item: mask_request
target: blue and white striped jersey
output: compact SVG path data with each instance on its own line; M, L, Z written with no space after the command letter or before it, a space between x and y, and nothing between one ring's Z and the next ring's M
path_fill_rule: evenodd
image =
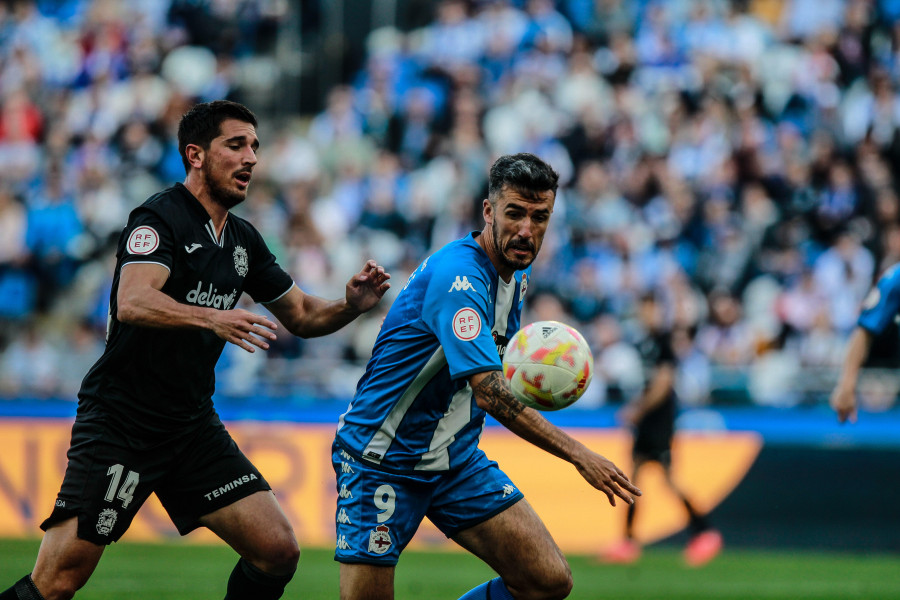
M891 322L900 318L900 264L895 264L886 270L864 300L862 310L857 322L859 326L877 335L883 332Z
M475 452L484 424L485 412L476 405L466 377L479 372L501 370L501 355L510 336L519 329L522 305L531 268L515 272L509 283L503 282L473 234L450 243L425 260L410 277L386 317L373 349L373 353L347 412L341 416L335 439L351 455L390 471L446 471L462 464Z

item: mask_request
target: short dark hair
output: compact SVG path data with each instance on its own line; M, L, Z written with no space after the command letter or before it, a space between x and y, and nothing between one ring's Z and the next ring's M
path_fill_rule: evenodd
M490 170L489 181L489 200L493 205L504 187L508 186L527 197L535 197L535 192L553 191L555 197L558 186L559 175L551 166L533 154L527 152L502 156L495 161Z
M196 104L181 117L178 129L178 148L187 174L191 170L186 154L186 146L192 144L208 149L212 140L220 135L222 122L229 119L234 119L245 122L257 127L257 120L253 112L243 105L232 101L224 100L218 100L210 102Z

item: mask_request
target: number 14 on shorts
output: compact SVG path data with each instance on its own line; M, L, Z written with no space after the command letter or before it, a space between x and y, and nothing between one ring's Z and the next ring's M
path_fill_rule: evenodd
M120 484L124 470L124 466L120 464L116 464L109 467L106 475L112 477L105 497L105 501L112 502L117 498L122 501L122 508L126 509L131 502L135 491L139 482L140 477L138 473L130 470L126 473L124 482Z

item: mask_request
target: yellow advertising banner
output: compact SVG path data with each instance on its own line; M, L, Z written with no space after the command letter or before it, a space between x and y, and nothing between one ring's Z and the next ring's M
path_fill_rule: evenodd
M336 492L330 458L334 426L285 423L237 422L226 424L240 447L267 478L295 529L302 547L330 547L334 545ZM621 501L611 508L605 496L585 483L574 467L538 449L501 428L487 428L480 445L518 485L565 552L594 553L620 539L627 505ZM39 523L50 513L64 473L71 426L70 420L32 419L0 419L0 537L39 537ZM673 451L673 476L691 496L699 510L711 510L728 495L743 478L761 448L761 439L754 433L726 432L711 434L678 434ZM648 471L638 483L645 494L639 501L636 533L643 542L652 542L682 530L687 521L683 508L665 485L660 472ZM630 436L626 431L611 429L566 429L573 436L628 471L630 467ZM179 537L155 496L145 504L123 539L149 541ZM420 529L411 547L455 547L427 522ZM203 543L216 538L206 530L192 533L186 539Z

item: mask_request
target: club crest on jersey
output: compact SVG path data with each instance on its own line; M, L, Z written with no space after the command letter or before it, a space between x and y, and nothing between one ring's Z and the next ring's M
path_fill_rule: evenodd
M389 531L389 528L385 525L380 525L370 532L368 548L368 551L380 555L385 553L390 549L392 542Z
M454 333L459 340L466 341L470 341L474 339L479 335L482 325L481 319L478 313L472 308L462 308L454 315L452 324Z
M527 273L522 273L522 275L519 299L520 297L520 302L523 300L527 290L528 284L528 277Z
M98 521L96 527L97 532L101 535L109 535L111 532L117 520L117 513L114 509L106 508L100 512Z
M236 246L234 250L234 262L235 268L239 276L244 277L248 272L249 264L247 252L242 246Z
M152 254L159 246L159 236L154 228L147 226L139 226L132 231L128 238L127 247L129 253L141 255Z

